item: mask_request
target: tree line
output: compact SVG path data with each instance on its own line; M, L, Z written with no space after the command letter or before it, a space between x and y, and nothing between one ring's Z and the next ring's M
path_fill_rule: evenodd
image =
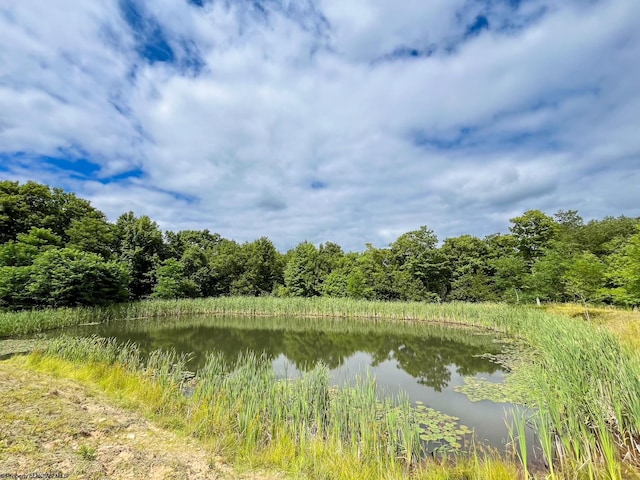
M425 226L403 234L386 248L377 248L368 243L362 252L345 252L337 243L327 242L317 246L305 240L284 254L278 251L266 236L243 244L206 230L162 231L154 220L128 211L112 223L89 202L63 190L34 182L0 181L0 309L15 309L54 306L101 305L144 298L178 298L238 295L313 296L349 297L358 299L426 301L491 301L530 302L535 300L597 302L627 306L640 305L640 218L611 217L585 222L575 210L560 211L551 216L534 209L510 220L509 233L498 233L481 238L470 235L447 238L440 244L435 233Z

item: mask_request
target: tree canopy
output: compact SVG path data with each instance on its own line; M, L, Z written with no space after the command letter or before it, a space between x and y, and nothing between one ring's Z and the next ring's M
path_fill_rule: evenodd
M126 211L113 224L87 201L60 189L32 182L0 181L0 308L13 309L52 306L98 305L148 297L173 298L231 295L327 296L385 300L438 301L460 300L473 302L488 301L529 302L533 300L599 302L628 306L640 306L640 219L622 216L584 221L575 209L549 215L537 209L512 218L508 233L479 238L469 234L445 239L440 243L436 233L425 225L403 234L382 249L367 243L361 252L344 252L339 244L328 242L317 246L305 240L287 252L281 254L266 236L241 244L206 230L162 231L151 218Z

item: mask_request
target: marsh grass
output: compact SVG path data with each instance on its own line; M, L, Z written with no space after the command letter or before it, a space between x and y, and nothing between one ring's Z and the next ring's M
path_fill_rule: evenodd
M505 333L518 342L520 358L511 364L511 381L526 386L524 403L538 411L532 421L540 436L549 466L549 478L634 478L640 464L640 360L633 348L637 343L620 340L626 330L620 326L618 332L607 331L606 313L592 308L589 323L579 315L560 314L540 308L511 306L502 304L439 304L371 302L337 299L289 299L240 297L173 301L148 301L99 309L51 310L0 314L0 337L83 323L139 318L182 317L198 314L232 314L282 316L331 317L427 321L486 328ZM216 359L212 357L208 367L199 373L196 389L209 388L208 393L194 392L193 400L186 401L180 386L185 377L180 359L174 356L166 360L172 367L144 370L148 379L152 370L167 384L159 387L160 394L145 400L149 404L157 397L163 416L178 411L194 434L207 438L215 436L221 449L233 452L233 456L278 463L286 460L303 469L315 467L322 469L337 462L342 472L350 470L349 464L374 472L407 471L419 464L416 446L420 444L419 435L400 399L380 417L374 416L366 379L353 390L340 393L340 403L332 403L338 394L322 386L326 369L318 365L302 383L274 382L256 360L246 358L236 377L223 369L218 380ZM108 344L97 348L95 344L88 350L103 350L107 353L87 353L91 362L113 361L128 373L141 359L133 345L125 349ZM269 394L240 396L213 388L223 378L227 388L246 384ZM354 414L356 407L367 413L366 420L385 425L385 430L375 430L375 436L362 430L364 418ZM301 452L309 450L315 454L312 460ZM278 404L264 403L267 397ZM629 312L635 323L637 314ZM380 457L388 460L366 460Z
M601 326L579 319L545 315L532 325L524 325L519 334L521 344L518 357L506 358L505 365L512 370L507 383L527 385L525 402L536 411L531 420L541 439L540 443L549 467L549 478L568 478L579 473L579 478L635 478L640 462L640 366L637 353L619 341L616 336ZM629 468L635 474L621 473ZM524 438L518 431L518 439ZM521 444L518 451L524 451Z
M608 306L590 306L589 309L592 323L605 329L614 335L624 344L636 350L640 349L640 311ZM581 319L585 318L584 309L581 305L569 304L552 304L545 306L545 310L551 313L566 316L577 319Z
M148 318L178 317L208 314L263 316L350 318L405 320L426 320L443 323L489 328L511 334L517 332L521 324L545 314L538 309L517 307L504 304L467 304L458 302L435 304L416 302L387 302L326 298L225 297L216 298L169 300L149 300L100 308L69 308L32 310L16 312L0 312L0 337L20 335L83 324L108 322L116 320Z
M266 357L248 353L239 356L235 363L229 365L220 354L210 353L204 366L192 375L186 370L188 357L172 352L154 351L143 362L136 344L118 345L114 340L95 337L60 337L52 342L46 350L34 353L25 360L30 367L100 384L106 391L154 416L164 424L179 429L206 442L214 442L219 453L242 464L259 464L317 473L333 463L338 470L327 478L358 478L362 472L378 472L372 478L404 478L424 470L427 444L421 437L429 430L429 420L423 409L415 409L405 397L377 399L375 378L361 375L352 388L330 387L328 368L321 364L295 379L277 378ZM452 428L446 435L454 441L466 432Z

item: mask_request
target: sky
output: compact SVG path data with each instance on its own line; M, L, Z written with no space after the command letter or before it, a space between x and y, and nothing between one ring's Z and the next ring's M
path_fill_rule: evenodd
M587 220L612 215L640 216L640 0L254 0L6 0L0 2L0 179L33 180L62 188L90 201L113 221L127 211L150 216L163 230L206 229L242 243L267 235L282 252L302 241L339 243L346 251L362 251L367 242L383 248L403 233L426 225L442 239L468 234L508 233L509 219L536 208L550 215L560 210L577 210Z

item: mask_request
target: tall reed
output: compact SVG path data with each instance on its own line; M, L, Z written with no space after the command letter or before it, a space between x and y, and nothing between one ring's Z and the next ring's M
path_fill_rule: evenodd
M532 421L542 437L542 444L553 479L562 471L591 470L597 475L608 475L612 478L622 478L613 474L622 470L620 465L640 466L640 374L640 363L637 353L622 345L613 335L601 328L582 321L547 315L540 318L535 324L524 325L520 332L523 342L521 354L529 360L516 365L512 376L531 386L528 395L531 406L536 407L537 412Z
M203 314L228 314L286 316L359 318L403 320L425 320L456 324L470 325L500 330L510 334L517 332L523 324L544 315L540 310L500 304L471 304L456 302L439 304L418 302L388 302L327 298L223 297L216 298L168 300L148 300L106 307L45 309L14 312L0 312L0 337L26 334L87 323L106 322L125 319L175 317Z
M474 304L452 303L442 304L371 302L329 298L307 299L290 299L239 297L172 301L147 301L98 309L63 309L0 314L0 337L82 323L123 319L234 313L253 315L366 318L371 319L427 320L489 328L503 332L520 341L522 361L515 367L512 376L526 378L530 403L539 413L533 420L540 432L552 438L542 441L553 469L550 475L560 477L564 472L589 471L596 475L614 476L628 467L637 468L640 463L640 356L603 329L580 319L572 319L548 313L534 307L517 307L500 304ZM353 415L353 409L342 411L340 405L328 404L337 410L332 414L350 428L335 430L312 416L303 417L308 428L291 432L286 422L261 430L256 425L265 425L257 419L266 419L267 426L289 412L252 404L265 399L249 396L245 398L231 397L226 410L235 412L236 425L252 433L243 441L254 446L293 433L308 445L321 433L325 438L341 442L342 448L357 452L385 451L399 453L404 462L413 460L415 454L412 433L405 422L409 415L390 409L383 418L388 430L382 437L393 439L391 444L385 443L378 437L370 437L358 427L360 418ZM356 405L371 416L371 407L366 398L352 398L343 392L342 403ZM269 395L281 401L288 394L297 387L278 386ZM208 424L205 416L200 415L197 423L202 430L224 428L224 422L217 426ZM268 374L259 369L251 373L270 386ZM209 411L213 406L199 405L193 411ZM107 346L108 355L114 356L114 348ZM361 384L357 390L367 390ZM319 415L311 409L309 415Z
M377 400L375 379L369 376L360 377L353 388L330 387L328 368L321 364L295 379L278 379L266 357L248 353L241 355L233 365L227 364L220 354L210 353L204 366L191 377L186 370L186 357L171 352L153 351L144 362L134 344L119 346L111 339L62 337L51 343L45 351L32 356L34 363L40 357L51 357L82 365L110 366L116 370L120 368L160 387L159 402L154 409L156 415L180 417L187 432L201 438L222 437L229 448L226 453L237 459L247 459L279 449L293 442L294 448L288 453L293 457L323 444L326 451L339 452L351 461L381 472L391 468L398 474L417 468L425 454L420 437L421 431L420 418L405 397L381 401Z

